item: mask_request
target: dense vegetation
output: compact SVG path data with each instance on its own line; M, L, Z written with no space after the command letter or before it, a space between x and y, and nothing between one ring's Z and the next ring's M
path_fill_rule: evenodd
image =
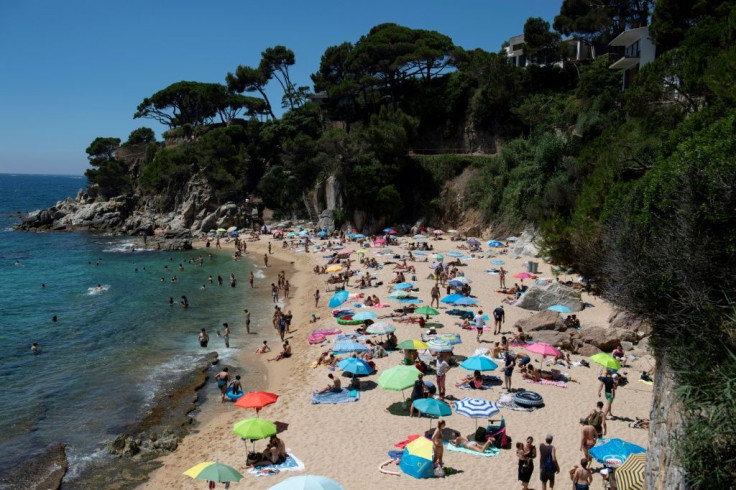
M694 488L728 488L736 482L736 424L733 383L736 378L734 290L736 241L736 93L735 2L711 0L564 0L552 30L544 20L531 17L523 27L529 59L561 61L555 65L511 67L504 54L462 49L443 34L391 24L378 25L356 41L328 47L312 79L317 102L310 101L310 88L294 83L288 69L296 63L294 52L280 45L265 50L257 67L237 66L222 85L179 81L143 100L134 117L151 118L169 125L166 148L145 127L133 132L125 144L146 146L146 157L138 181L132 183L126 167L114 157L121 140L99 137L87 149L92 167L86 175L103 198L129 192L136 184L144 192L167 194L196 174L211 182L221 203L255 194L284 217L302 212L302 196L329 175L343 182L344 208L335 211L340 221L359 210L387 221L407 221L421 216L442 219L441 186L464 171L473 172L462 206L480 210L485 222L498 230L517 231L528 222L535 222L546 240L546 254L592 278L600 291L624 307L649 319L654 324L653 349L675 369L687 422L678 440L676 456ZM606 44L626 28L642 26L648 21L658 49L658 60L642 68L626 91L622 90L621 73L610 70ZM497 156L415 156L412 151L460 148L467 127L504 143ZM590 63L568 59L562 36L575 35L597 47L598 57ZM278 120L263 88L272 81L282 87L284 115Z

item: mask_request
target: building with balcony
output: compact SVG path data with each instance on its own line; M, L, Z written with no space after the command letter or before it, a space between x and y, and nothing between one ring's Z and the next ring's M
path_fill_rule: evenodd
M614 62L608 67L613 70L619 70L623 72L623 78L622 85L624 89L630 85L639 69L654 60L656 56L656 47L649 37L648 27L639 27L641 28L630 29L625 31L620 34L609 43L609 54Z

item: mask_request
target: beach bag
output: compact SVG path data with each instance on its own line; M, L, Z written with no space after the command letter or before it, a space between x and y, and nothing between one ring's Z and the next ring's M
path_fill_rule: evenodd
M594 411L588 418L587 423L595 428L598 433L602 433L602 422L603 412Z

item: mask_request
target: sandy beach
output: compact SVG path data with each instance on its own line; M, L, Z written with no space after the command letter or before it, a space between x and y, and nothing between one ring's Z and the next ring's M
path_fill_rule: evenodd
M242 410L226 402L211 410L174 452L160 459L164 466L152 473L144 489L176 488L183 489L207 488L205 482L190 479L181 473L201 461L218 461L237 468L246 477L231 488L269 488L290 476L312 474L332 477L349 489L375 488L388 485L406 488L439 488L450 484L458 488L522 488L517 479L517 459L514 450L501 450L497 456L488 457L445 450L444 464L458 472L443 479L418 480L402 473L396 464L385 468L402 476L382 474L377 467L388 459L387 452L411 434L422 434L430 427L430 418L391 414L386 408L402 401L402 393L370 386L357 402L333 405L311 404L312 392L325 386L329 369L323 366L312 368L312 363L332 344L310 345L306 339L316 328L340 328L346 333L355 331L356 326L338 326L326 304L333 293L327 292L327 275L313 274L314 265L325 265L324 251L299 252L281 248L281 242L264 235L260 241L247 243L247 255L261 267L271 238L273 254L269 256L269 266L262 269L266 277L255 282L258 288L269 288L282 269L291 283L290 299L284 300L284 310L293 312L292 333L287 336L294 349L292 358L270 362L280 350L279 336L270 324L253 324L239 361L253 366L256 379L244 379L245 392L255 388L279 394L278 402L261 410L260 417L289 425L280 435L287 447L305 466L304 470L259 477L248 473L245 464L247 451L242 440L232 433L233 422L255 416L254 410ZM508 435L516 442L532 436L536 446L552 433L561 470L557 485L561 488L570 484L567 470L580 461L581 418L591 412L597 401L599 366L560 368L571 380L565 387L527 383L515 371L511 387L535 391L544 397L544 407L533 412L515 411L504 408L494 418L505 417ZM607 421L608 435L648 447L648 430L629 427L634 419L649 417L652 387L639 381L639 372L652 367L647 355L621 371L628 373L629 383L618 389L612 412L619 418ZM472 282L472 294L478 298L480 309L489 314L506 297L498 293L499 276L485 273L490 260L478 255L459 268ZM447 306L442 303L439 315L430 320L444 325L437 333L459 333L463 341L454 348L455 355L472 356L478 347L490 348L501 336L486 332L478 344L474 330L463 330L456 325L459 317L446 314ZM391 307L370 309L381 316L388 315L400 304L388 298L395 272L393 263L371 271L384 285L359 291L355 277L350 281L349 293L375 294ZM456 399L471 396L495 401L506 391L499 385L487 390L460 390L454 384L472 372L454 366L447 375L447 395ZM613 307L599 298L583 292L583 300L593 306L577 313L583 329L594 326L606 327ZM416 267L416 295L428 306L431 298L430 262L407 262ZM475 430L475 420L454 413L446 418L447 427L468 436ZM505 304L506 318L502 333L510 337L515 322L535 313ZM404 355L399 351L375 360L378 372L362 379L376 381L383 370L400 364ZM420 326L387 319L396 329L398 341L421 337ZM521 271L529 257L517 258L502 254L509 287L516 281L511 275ZM463 243L446 239L429 241L437 252L447 253ZM274 351L260 356L253 352L266 339ZM540 488L538 458L529 488ZM533 258L540 264L539 276L552 277L551 266ZM382 263L397 260L373 254L381 249L375 248L368 254ZM246 336L243 324L233 327L233 337ZM217 388L214 380L209 380L205 388L214 398ZM314 290L320 289L320 307L314 308ZM363 272L356 254L352 254L353 268ZM594 474L593 487L601 486L601 475ZM533 363L538 367L541 356L530 354ZM399 254L406 254L401 245L390 247ZM315 323L308 322L313 312L321 318ZM266 441L257 441L255 449L264 449ZM347 249L358 250L358 243L349 243ZM501 368L490 374L502 376ZM401 238L403 245L414 240ZM573 362L584 358L572 355ZM434 374L425 379L435 382ZM594 461L594 469L602 466Z

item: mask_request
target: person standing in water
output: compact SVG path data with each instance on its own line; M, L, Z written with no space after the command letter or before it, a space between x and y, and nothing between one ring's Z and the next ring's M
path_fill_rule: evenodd
M252 271L251 270L249 277L249 283L251 288L254 288L254 275Z
M246 331L249 335L250 333L250 327L251 319L251 315L248 309L245 309L244 311L246 318L245 324L246 326Z
M221 402L225 402L226 390L231 378L228 367L224 367L215 377L219 389L221 393Z
M200 344L200 346L205 348L208 346L209 338L209 337L204 328L202 328L198 336L198 340Z
M223 334L223 338L225 343L225 347L228 348L230 347L229 344L230 331L229 326L227 322L226 321L223 325L224 329Z

